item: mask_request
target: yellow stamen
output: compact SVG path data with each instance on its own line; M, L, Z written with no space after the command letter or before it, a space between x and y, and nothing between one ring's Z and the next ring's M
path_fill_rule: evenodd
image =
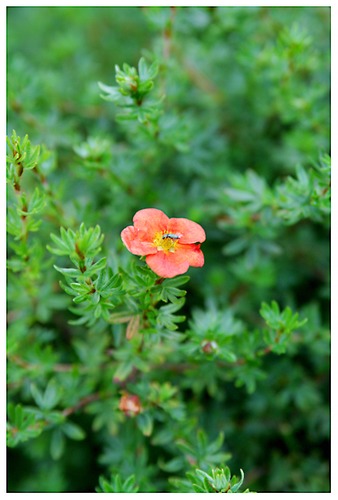
M176 247L178 242L178 240L170 238L171 237L165 238L163 238L163 235L168 233L162 232L157 232L153 241L154 246L156 247L158 251L171 252L175 252Z

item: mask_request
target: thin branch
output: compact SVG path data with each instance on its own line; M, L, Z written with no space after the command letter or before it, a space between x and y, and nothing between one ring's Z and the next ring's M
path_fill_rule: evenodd
M103 397L101 393L97 392L87 396L81 399L78 403L71 407L64 409L62 413L64 417L67 417L72 414L75 413L87 405L102 398Z
M88 373L88 368L84 366L72 364L56 364L48 368L47 372L48 371L59 372L72 372L74 369L83 373ZM30 371L38 371L45 366L38 364L30 363L26 361L17 355L11 355L7 357L9 361L17 365Z

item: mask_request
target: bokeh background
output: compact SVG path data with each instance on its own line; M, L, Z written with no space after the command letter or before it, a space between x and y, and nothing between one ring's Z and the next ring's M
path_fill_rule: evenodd
M131 257L123 250L119 235L138 209L157 206L172 217L179 216L194 219L206 228L207 240L203 247L207 263L203 269L191 269L185 313L189 318L195 308L213 304L217 308L230 309L248 325L258 325L261 301L277 300L284 307L288 305L309 320L302 330L300 345L284 356L273 356L265 361L266 378L257 377L255 391L218 380L215 394L207 386L200 391L190 388L186 394L188 400L198 393L201 422L213 438L220 429L225 433L226 448L232 453L231 469L247 471L250 488L259 491L329 491L329 225L326 218L304 209L307 197L290 189L286 194L290 219L277 220L260 205L271 198L287 203L277 188L290 176L297 177L297 165L308 172L330 152L330 9L326 7L189 7L185 8L97 7L9 7L7 11L7 79L8 135L15 129L19 136L29 135L32 144L43 144L52 152L45 172L64 209L65 219L58 222L74 227L85 220L87 226L99 224L105 234L105 248L123 264ZM48 454L47 438L40 437L9 451L9 491L93 491L108 462L99 439L91 432L91 415L75 417L88 434L85 442L72 442L62 458L54 461ZM115 64L136 66L141 56L159 60L160 70L155 82L155 95L165 95L159 140L140 133L134 125L116 121L117 106L101 99L98 81L114 85ZM36 314L35 325L49 326L55 349L67 350L67 343L56 339L69 318L67 311L56 312L52 292L48 305ZM164 478L158 473L148 479L161 490ZM47 245L50 229L47 224L40 238ZM25 391L14 396L19 401L29 399ZM156 451L152 451L151 463L157 463ZM89 157L81 154L89 147Z

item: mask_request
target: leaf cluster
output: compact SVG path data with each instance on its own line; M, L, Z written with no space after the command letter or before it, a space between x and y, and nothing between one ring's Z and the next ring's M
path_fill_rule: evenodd
M244 479L244 474L241 469L241 476L240 480L235 476L231 477L230 469L227 467L224 469L213 469L211 475L211 476L202 470L196 469L195 474L190 473L188 477L192 483L195 492L204 493L238 493Z
M96 493L137 493L138 489L137 484L136 486L134 482L136 477L131 476L124 481L121 480L120 476L117 474L111 477L110 482L102 476L99 479L99 484L100 486L96 488Z
M102 97L106 100L114 102L122 108L124 112L117 117L121 120L138 120L142 123L146 123L155 120L159 117L158 102L146 98L154 86L154 81L158 72L158 63L156 60L149 66L144 58L140 58L137 69L124 63L122 70L117 64L115 67L117 86L111 87L99 82L99 87L104 93Z

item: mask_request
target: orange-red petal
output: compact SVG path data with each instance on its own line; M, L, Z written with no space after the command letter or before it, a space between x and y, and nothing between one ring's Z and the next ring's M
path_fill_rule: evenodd
M198 245L190 244L192 245L184 245L178 244L177 249L173 252L164 252L160 251L155 254L149 255L146 257L146 261L149 267L159 276L166 278L170 278L184 273L188 270L189 266L198 267L202 267L204 264L204 256Z
M182 255L186 259L188 259L189 263L190 266L195 267L202 267L204 264L204 255L202 251L200 249L200 245L196 244L187 244L183 245L179 244L178 246L178 250L179 256Z
M135 228L143 232L148 237L149 241L153 241L156 233L166 230L168 225L169 219L161 210L152 208L147 208L139 211L134 215L133 220Z
M127 248L130 252L136 255L146 255L156 253L157 251L156 247L154 247L153 242L147 239L147 233L144 232L137 229L133 226L127 226L121 233L121 238L123 242Z
M170 218L168 226L168 233L178 234L182 235L179 241L183 244L202 243L206 238L205 232L203 228L199 224L188 219L182 218Z

